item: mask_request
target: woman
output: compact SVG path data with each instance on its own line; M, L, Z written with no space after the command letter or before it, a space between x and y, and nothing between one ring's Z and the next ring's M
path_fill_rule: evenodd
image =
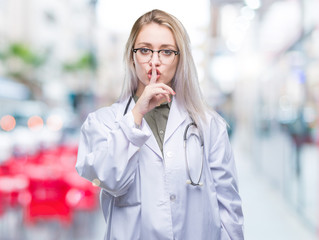
M203 102L191 53L189 38L183 26L174 16L159 10L153 10L143 15L135 22L126 45L125 57L126 69L126 77L120 100L112 106L100 109L90 114L82 126L78 157L76 168L80 175L101 187L101 204L106 223L105 239L118 239L122 240L137 239L176 239L181 240L214 239L244 239L242 226L243 220L240 198L238 192L235 164L228 137L225 122L215 113L208 110Z

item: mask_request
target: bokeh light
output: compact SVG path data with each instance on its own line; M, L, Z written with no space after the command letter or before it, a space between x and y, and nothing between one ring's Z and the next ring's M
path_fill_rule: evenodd
M6 115L2 117L0 121L1 128L6 131L10 131L14 129L16 125L16 121L14 117L10 115Z
M52 115L50 116L49 116L46 122L48 128L53 131L58 131L62 129L63 125L63 121L60 116L56 115Z
M32 130L37 130L42 128L44 123L43 124L43 119L39 116L33 116L29 118L28 123L27 123L29 128Z

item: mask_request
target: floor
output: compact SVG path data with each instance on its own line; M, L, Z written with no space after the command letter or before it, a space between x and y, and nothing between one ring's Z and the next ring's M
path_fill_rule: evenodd
M273 185L266 176L259 171L248 153L243 146L244 142L242 137L235 136L232 142L237 166L239 181L240 192L243 203L243 208L245 219L245 240L314 240L319 238L316 234L315 227L311 226L307 221L300 217L296 208L285 199L279 188Z

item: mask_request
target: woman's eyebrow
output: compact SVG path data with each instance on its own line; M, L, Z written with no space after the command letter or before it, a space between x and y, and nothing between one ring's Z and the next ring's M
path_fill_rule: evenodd
M141 45L150 47L153 45L151 43L145 42L139 42L141 43L137 43L137 45Z
M151 43L145 42L141 42L136 44L138 46L146 46L151 48L153 45ZM162 44L160 47L160 49L171 47L172 48L178 48L174 45L170 44Z
M161 45L161 48L175 48L173 49L178 48L174 45L168 44L165 44Z

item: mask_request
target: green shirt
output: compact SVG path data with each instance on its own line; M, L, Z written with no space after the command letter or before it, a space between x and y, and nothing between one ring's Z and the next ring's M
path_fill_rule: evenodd
M146 114L145 113L144 118L150 127L157 142L159 146L161 151L163 152L163 144L166 128L166 126L170 109L171 103L172 102L168 103L166 102L156 107ZM135 102L137 102L138 98L135 94L134 98Z

